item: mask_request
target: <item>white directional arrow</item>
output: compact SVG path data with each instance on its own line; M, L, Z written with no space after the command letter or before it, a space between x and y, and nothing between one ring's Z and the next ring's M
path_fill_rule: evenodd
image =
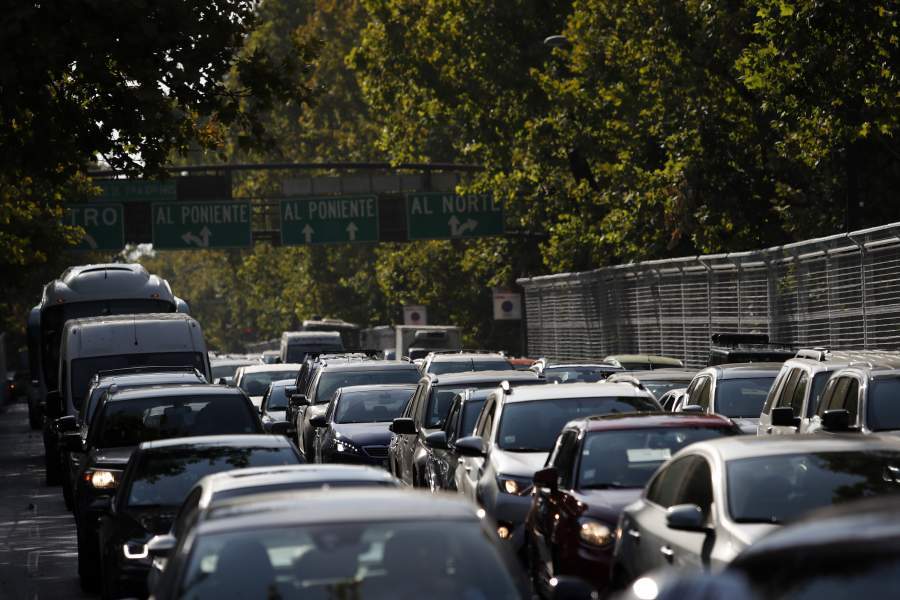
M211 232L205 225L200 232L200 236L202 240L202 247L209 247L209 239Z
M200 232L200 237L191 232L187 232L180 237L187 245L191 245L192 243L198 247L203 248L209 247L209 238L212 232L205 226Z
M474 231L478 224L478 222L472 219L468 219L463 223L461 223L455 214L449 219L448 223L450 230L451 237L458 237L469 231Z
M309 224L306 224L302 230L302 232L304 235L306 243L311 243L314 230Z
M97 249L98 245L96 241L89 233L85 232L83 237L83 241L87 243L91 249Z
M346 228L347 234L348 232L349 241L356 241L356 235L359 229L357 225L353 222L350 222Z

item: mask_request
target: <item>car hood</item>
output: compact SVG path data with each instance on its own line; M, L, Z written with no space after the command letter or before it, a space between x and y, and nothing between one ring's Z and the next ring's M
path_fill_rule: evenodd
M741 430L741 432L745 434L756 435L759 422L759 418L732 418L732 420Z
M148 536L159 535L169 532L173 523L177 506L156 506L147 508L137 507L129 507L124 510L125 515L136 523L145 531Z
M640 498L643 488L630 488L628 489L588 490L579 491L576 495L577 499L585 505L584 515L600 519L608 523L616 524L620 515L626 506L632 503Z
M391 438L391 433L388 428L391 423L383 423L333 424L332 426L336 437L340 439L347 439L355 444L360 446L371 445L380 445L387 446Z
M538 470L544 466L549 454L548 452L511 452L500 449L494 448L491 453L491 459L494 461L497 473L526 477L531 477Z
M90 452L88 463L93 466L106 466L114 468L124 468L136 447L109 448L95 448Z

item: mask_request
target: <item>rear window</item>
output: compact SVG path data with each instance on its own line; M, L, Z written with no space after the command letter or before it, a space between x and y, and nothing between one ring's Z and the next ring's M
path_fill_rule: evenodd
M243 396L229 395L225 396L168 397L135 399L107 402L97 417L93 437L93 446L106 448L136 446L143 442L170 438L207 435L261 433L261 428L257 419Z
M386 370L369 369L357 371L340 371L326 372L321 375L312 403L323 404L329 402L337 389L344 387L385 384L417 384L421 376L417 368Z
M271 382L287 379L295 379L298 373L297 369L280 371L271 371L244 373L238 386L250 396L262 396Z
M895 378L876 379L869 386L867 401L867 427L874 431L900 430L900 379Z
M716 399L715 412L731 418L758 418L761 413L770 389L775 378L775 374L767 377L719 380L716 384Z

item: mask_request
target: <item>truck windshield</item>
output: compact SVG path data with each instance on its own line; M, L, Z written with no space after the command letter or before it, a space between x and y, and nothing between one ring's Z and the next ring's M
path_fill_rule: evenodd
M91 379L99 370L108 370L139 366L187 366L196 368L202 373L206 373L204 353L190 352L178 352L174 353L157 353L123 354L112 356L100 356L73 360L71 367L71 398L76 409L80 410L80 406L89 388Z

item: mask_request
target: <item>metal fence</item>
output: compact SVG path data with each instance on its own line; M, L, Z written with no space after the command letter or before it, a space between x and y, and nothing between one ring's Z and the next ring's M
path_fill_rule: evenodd
M850 349L900 349L900 222L885 226L756 251L643 262L576 273L566 273L518 280L524 291L529 355L562 360L599 360L611 353L647 353L681 357L688 366L701 367L707 363L711 333L768 333L771 340L798 347L821 346Z

